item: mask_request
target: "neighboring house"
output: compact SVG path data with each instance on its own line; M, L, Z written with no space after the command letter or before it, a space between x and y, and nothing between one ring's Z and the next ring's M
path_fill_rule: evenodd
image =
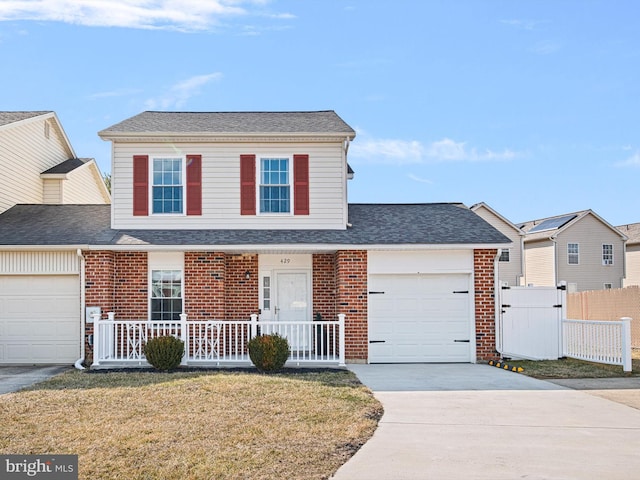
M33 204L66 204L75 203L106 204L110 203L110 195L104 184L100 171L93 159L78 159L55 113L48 111L0 111L0 166L5 174L0 177L0 213L18 203Z
M623 284L625 287L630 286L640 285L640 223L634 223L616 227L621 233L627 237L625 258L626 264L626 277Z
M561 281L567 281L569 292L615 288L621 288L625 274L625 260L624 256L626 236L590 209L517 224L524 232L525 280L526 285L545 286L555 286Z
M98 133L112 144L112 205L19 205L0 215L0 262L17 273L36 269L39 274L21 304L31 315L22 315L30 329L14 341L5 337L0 363L72 362L86 346L88 358L92 356L94 325L86 319L84 307L100 310L102 320L112 311L116 320L175 321L183 313L191 323L217 321L217 329L234 325L240 328L253 314L262 321L301 325L316 320L333 320L344 314L344 331L339 334L346 362L471 362L495 358L495 267L498 249L509 246L512 241L462 204L347 204L347 180L354 175L347 163L347 150L356 133L333 111L313 112L144 112ZM36 331L63 324L77 327L75 339L38 338ZM109 339L113 354L121 343L137 340L124 330ZM228 354L248 333L242 333L214 347ZM11 278L0 276L13 294L27 285L13 285ZM304 348L307 339L289 336L296 348ZM196 355L193 345L187 355Z
M524 279L524 263L523 246L524 232L511 222L485 203L481 202L471 206L470 209L480 216L511 240L513 245L509 247L502 248L499 258L498 269L498 277L501 282L506 283L510 286L516 286L523 285Z

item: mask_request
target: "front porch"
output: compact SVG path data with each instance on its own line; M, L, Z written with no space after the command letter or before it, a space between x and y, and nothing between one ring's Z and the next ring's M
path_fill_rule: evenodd
M290 353L286 366L345 366L345 344L344 339L345 315L340 313L335 321L261 321L256 314L251 315L249 320L211 320L207 321L189 320L186 314L182 314L179 321L118 320L111 311L105 320L98 314L94 315L93 359L92 368L149 366L144 355L144 346L148 340L161 336L171 335L181 339L185 345L185 353L181 364L185 366L252 366L247 349L248 341L258 335L276 333L282 335L289 341Z

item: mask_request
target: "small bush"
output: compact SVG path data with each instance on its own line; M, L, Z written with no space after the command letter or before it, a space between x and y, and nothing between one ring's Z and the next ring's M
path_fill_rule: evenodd
M174 369L178 367L184 354L184 342L181 340L172 336L160 336L152 339L147 342L144 348L144 353L149 364L159 370L165 371Z
M283 367L287 360L289 355L289 344L287 339L277 334L270 334L255 337L249 341L247 345L251 361L260 372L270 372L279 370Z

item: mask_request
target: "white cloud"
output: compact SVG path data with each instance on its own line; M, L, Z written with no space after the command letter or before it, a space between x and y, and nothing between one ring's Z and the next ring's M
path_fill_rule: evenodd
M88 26L117 27L148 29L160 29L186 31L198 31L207 30L219 24L222 19L250 14L248 7L265 5L266 0L15 0L0 3L0 21L19 20L52 21ZM282 13L269 14L271 18L290 19L293 15Z
M208 74L191 77L172 86L167 93L156 98L148 99L145 103L147 109L152 110L160 110L179 109L183 107L190 98L200 93L202 87L213 81L218 80L223 77L221 73L217 72Z
M459 142L446 138L426 144L415 140L383 139L376 139L368 137L366 133L358 132L359 138L350 148L351 158L361 159L365 162L374 163L396 164L400 165L407 164L418 164L448 162L492 162L513 160L522 154L509 149L504 149L500 151L495 151L488 149L469 148L465 142Z
M412 180L416 181L416 182L428 184L432 184L435 183L431 180L423 178L413 174L409 174L406 176Z
M635 154L623 161L617 162L615 165L618 167L640 167L640 151L637 151Z

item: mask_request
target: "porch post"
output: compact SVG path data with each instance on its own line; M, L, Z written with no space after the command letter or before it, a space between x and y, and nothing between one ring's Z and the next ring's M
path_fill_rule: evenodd
M92 366L98 366L99 364L101 354L102 354L100 346L100 332L101 327L100 322L101 313L94 313L90 315L94 325L93 340L92 344L93 348L93 359Z
M346 340L345 329L345 314L338 314L339 329L339 366L345 366L345 344Z
M255 338L257 335L257 331L258 315L254 313L250 315L251 323L251 328L250 339Z
M187 365L187 361L189 356L189 343L187 327L187 314L183 313L179 315L180 317L180 330L181 334L180 335L181 339L184 343L184 353L180 365Z

